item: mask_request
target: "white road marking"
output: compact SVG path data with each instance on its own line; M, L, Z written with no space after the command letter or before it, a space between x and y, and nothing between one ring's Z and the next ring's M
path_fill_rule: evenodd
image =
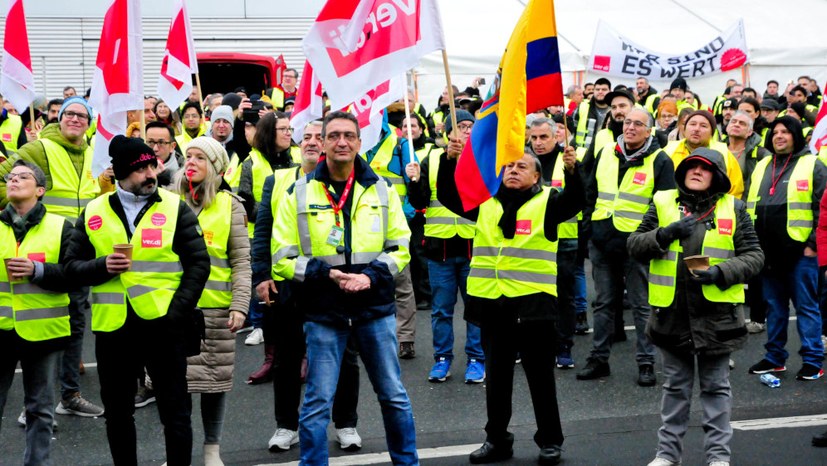
M86 369L91 368L95 368L97 367L97 363L95 362L91 362L93 363L84 363L84 368ZM22 373L22 369L20 368L19 368L15 370L15 374Z
M390 457L387 451L379 453L333 457L329 458L329 465L338 466L349 466L379 464L385 464L390 462ZM478 448L481 444L477 443L476 444L458 445L434 448L430 448L418 449L419 460L426 459L466 456ZM262 464L258 466L297 466L300 462L295 461L283 463L272 463Z
M785 417L747 420L741 421L735 421L731 422L732 428L736 430L760 430L782 428L797 428L827 425L827 414L823 415L816 415Z

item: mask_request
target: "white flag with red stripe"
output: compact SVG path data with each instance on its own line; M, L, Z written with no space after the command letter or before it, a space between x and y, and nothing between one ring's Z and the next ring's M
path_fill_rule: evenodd
M189 96L192 90L192 74L198 73L196 54L185 0L176 0L176 3L170 26L165 52L161 67L157 90L159 95L171 108L175 108Z
M2 72L0 76L0 92L6 100L10 101L19 112L23 112L35 98L34 82L24 8L22 0L10 0L5 23L2 65Z
M126 113L130 110L143 110L143 80L141 13L139 0L113 0L105 15L92 83L90 103L98 113L97 127L92 172L96 177L106 169L111 163L108 151L110 142L114 135L126 133Z
M401 75L418 64L421 57L432 51L445 48L441 22L436 0L328 0L302 43L305 55L327 91L334 108L342 108L392 77Z
M291 117L291 125L294 129L293 134L293 139L297 144L301 142L306 124L323 117L324 101L321 84L317 78L310 63L306 61L304 67L302 74L302 85L299 87Z
M818 155L820 150L823 146L827 146L827 105L822 104L817 115L815 125L812 132L812 136L810 144L811 154Z
M350 110L357 118L360 127L362 152L365 153L378 144L380 140L385 107L403 97L406 88L404 76L398 76L380 84L375 88L370 90L350 105Z

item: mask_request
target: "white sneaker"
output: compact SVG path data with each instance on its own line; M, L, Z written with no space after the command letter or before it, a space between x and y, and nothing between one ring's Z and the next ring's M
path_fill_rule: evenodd
M709 463L708 462L708 466L730 466L730 462L717 460Z
M823 335L822 334L821 339L824 350L824 354L827 354L827 336Z
M299 440L298 432L283 428L277 428L274 434L268 442L268 448L271 452L275 452L279 450L285 451L289 450L291 446L297 444Z
M655 457L655 459L646 466L680 466L681 462L680 461L676 462L671 461L667 459L660 457Z
M362 445L362 440L355 428L349 428L336 429L336 436L342 450L349 451L355 451L361 449Z
M245 345L250 346L254 346L262 344L264 341L263 330L260 328L254 328L246 338L245 341Z
M766 330L766 325L763 323L750 321L746 325L749 334L755 334L760 333Z
M24 408L21 413L19 417L17 418L17 422L20 427L25 428L26 426L26 415L25 408ZM58 424L56 420L53 420L53 431L57 431Z

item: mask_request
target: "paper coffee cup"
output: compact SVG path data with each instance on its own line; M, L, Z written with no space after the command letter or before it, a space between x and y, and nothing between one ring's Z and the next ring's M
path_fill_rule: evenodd
M113 252L125 255L127 259L132 260L133 244L117 244L113 246ZM131 270L131 265L130 268Z
M709 261L709 256L703 255L694 255L683 258L688 269L692 272L696 270L706 270L710 268Z
M4 262L5 268L9 282L13 281L11 272L9 269L9 264L12 258L4 258Z

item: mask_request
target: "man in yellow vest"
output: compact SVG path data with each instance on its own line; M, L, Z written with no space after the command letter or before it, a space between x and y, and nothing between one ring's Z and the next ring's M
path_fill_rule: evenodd
M693 151L699 147L707 147L724 154L727 172L732 187L729 193L738 198L742 197L744 190L742 173L738 161L722 142L714 140L713 133L715 126L715 120L711 113L704 110L697 110L690 114L684 124L684 133L685 139L670 142L664 149L676 166Z
M291 281L291 289L297 293L305 323L308 369L306 390L299 421L300 457L301 464L327 464L329 457L327 435L331 407L336 390L336 380L348 338L355 338L364 364L380 403L389 453L394 464L418 464L415 426L409 398L400 378L400 368L396 353L394 279L409 263L409 232L400 201L389 183L377 175L359 155L361 145L358 120L350 113L335 110L325 117L322 130L326 158L313 173L296 181L279 204L275 218L271 247L274 252L273 273Z
M11 114L7 109L3 107L4 101L0 94L0 142L4 147L6 153L16 152L18 148L24 145L27 141L25 130L21 117L19 115Z
M594 85L594 93L591 99L582 101L572 118L576 129L575 138L576 147L588 148L592 144L592 140L596 134L603 126L603 122L609 112L609 102L605 98L611 89L611 82L605 78L599 78Z
M638 77L636 80L636 87L638 100L637 103L647 110L650 114L655 115L656 110L661 100L660 95L656 89L651 86L647 78L643 77Z
M730 422L732 403L729 375L729 354L745 345L747 333L744 323L744 283L760 273L764 256L744 202L726 193L730 188L722 153L701 147L681 162L675 173L677 189L658 192L639 226L627 242L630 254L642 262L649 262L649 301L654 310L647 323L647 335L661 350L665 381L662 391L661 413L662 425L659 430L656 457L648 466L668 466L682 463L683 435L687 432L696 369L700 384L706 465L730 464L732 429ZM697 268L683 261L696 254L708 257L707 268Z
M795 308L803 363L796 376L797 380L815 380L823 375L822 317L818 305L818 270L815 226L820 214L820 202L827 183L827 167L810 152L802 135L800 122L791 117L780 117L769 126L770 136L764 145L773 154L758 163L752 176L746 203L766 257L764 269L762 273L764 298L767 303L767 333L766 354L761 361L750 367L749 372L755 374L786 371L785 363L789 355L786 348L790 298Z
M181 108L181 118L183 126L183 130L180 135L175 137L177 146L182 153L185 153L188 142L195 138L206 134L207 128L203 118L203 111L200 104L188 101L186 101Z
M302 382L301 373L302 360L305 355L305 346L301 308L302 304L290 290L290 283L272 273L272 260L276 251L271 249L274 216L281 201L286 197L288 188L299 179L311 174L316 170L323 148L321 135L322 121L318 120L306 124L300 145L302 153L302 162L301 166L278 170L265 181L252 244L253 280L258 298L268 306L263 313L263 323L266 357L265 364L248 378L248 383L262 383L267 376L273 380L276 429L268 444L269 451L286 451L298 443L299 415ZM359 376L358 353L351 338L346 346L338 379L332 419L335 425L336 439L342 449L352 451L360 449L362 440L356 429L358 417L356 409L359 395Z
M533 439L540 448L539 464L558 464L564 439L560 422L554 377L554 358L557 351L555 323L558 315L557 270L558 226L573 216L583 207L584 197L582 180L578 172L575 148L568 147L563 158L565 188L561 191L542 186L542 164L528 149L521 158L505 166L498 193L476 209L465 212L454 183L457 158L441 159L437 178L438 200L455 214L476 222L473 251L467 286L469 301L465 314L466 320L479 324L486 357L486 404L487 410L486 439L483 446L470 454L470 463L477 464L502 461L512 457L514 436L507 431L512 412L511 407L515 358L520 353L528 381L538 429Z
M69 318L67 286L69 279L65 275L62 267L71 237L71 224L60 216L48 213L39 200L45 192L46 177L40 167L19 159L5 177L8 188L6 193L8 204L0 214L0 252L7 261L7 266L0 269L0 401L0 417L19 361L23 371L25 406L26 448L22 463L29 465L50 464L50 445L53 429L56 372L61 350L67 345L71 332Z
M99 192L98 180L91 175L92 149L86 142L84 136L91 120L91 109L82 97L72 97L65 100L59 113L57 124L49 124L40 132L40 139L22 146L17 154L0 164L0 176L10 172L16 160L24 160L39 166L46 174L46 191L42 202L48 212L63 216L73 224L82 210ZM72 327L72 336L64 352L60 366L61 392L61 401L55 412L59 414L68 414L86 417L95 417L103 415L103 409L82 397L80 390L80 366L86 317L89 307L87 288L70 290L70 315ZM4 181L0 180L0 195L5 199L6 186Z
M454 340L453 321L458 292L467 308L468 302L466 284L470 265L472 240L475 230L473 222L458 216L441 204L438 199L437 177L441 163L446 160L458 158L469 137L474 121L470 113L463 120L458 110L457 117L463 130L455 132L458 137L448 145L446 152L430 143L425 143L417 152L418 163L411 163L405 169L412 181L409 185L409 200L418 211L425 210L424 240L424 255L427 260L432 298L431 322L435 362L428 376L428 381L438 383L445 382L450 376L450 368L454 359L453 346ZM468 384L482 383L485 378L484 355L480 338L480 327L467 321L465 351L467 359L464 381ZM449 117L446 123L446 131L450 133L453 126Z
M281 84L265 90L265 96L269 96L270 101L277 111L285 111L285 101L290 98L296 99L295 98L298 92L297 84L298 72L295 68L288 68L283 72Z
M116 191L97 198L86 207L75 227L73 242L67 258L67 274L83 285L92 286L92 330L96 336L96 354L110 450L114 464L137 464L137 442L134 415L136 390L135 373L144 365L153 383L166 442L166 460L170 466L191 464L192 437L190 396L187 392L186 371L186 355L198 354L201 337L196 327L197 315L194 310L210 274L210 261L196 216L180 197L157 187L157 159L152 150L139 139L117 135L111 142L109 151L117 184ZM127 246L130 253L112 252Z
M584 211L584 221L591 232L589 251L595 286L593 347L586 365L577 375L577 380L588 380L610 376L609 359L612 343L625 338L625 333L616 321L622 321L624 290L632 311L636 332L636 362L638 366L638 385L653 386L657 382L654 371L655 349L645 335L645 324L651 310L647 301L646 266L628 255L625 241L640 223L654 195L660 191L674 188L674 170L671 159L659 148L655 138L651 134L651 117L645 110L636 108L627 113L622 132L615 144L604 146L597 155L587 188L586 207Z

